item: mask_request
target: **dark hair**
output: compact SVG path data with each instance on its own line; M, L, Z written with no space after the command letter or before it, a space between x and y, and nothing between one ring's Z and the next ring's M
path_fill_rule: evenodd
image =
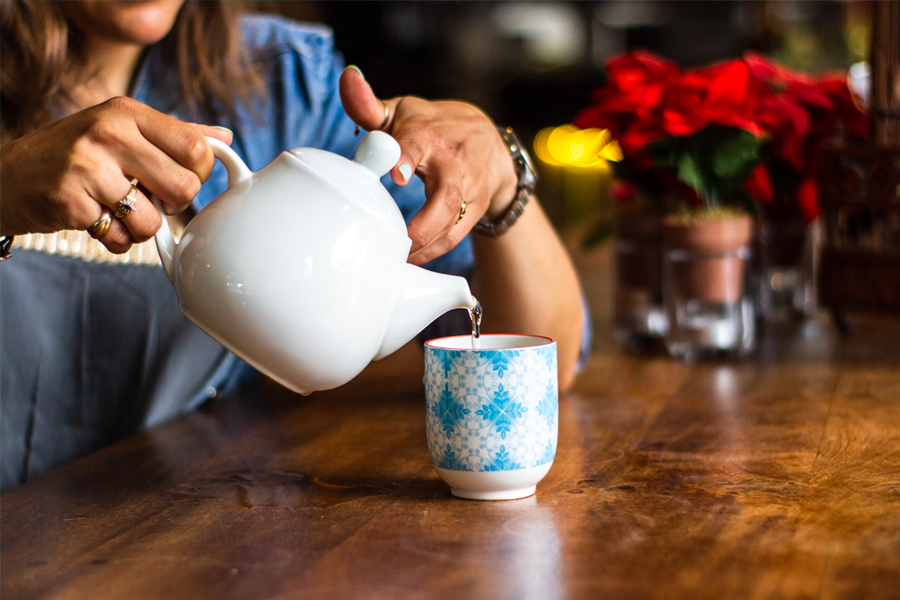
M0 0L0 115L3 142L13 139L53 121L54 115L75 108L71 91L92 74L85 72L82 49L82 36L76 25L68 20L56 2ZM196 113L201 109L211 115L223 114L233 117L237 102L250 99L262 90L262 83L243 47L243 38L238 17L243 7L240 2L187 0L181 9L172 29L162 41L166 58L177 71L180 90L190 109Z

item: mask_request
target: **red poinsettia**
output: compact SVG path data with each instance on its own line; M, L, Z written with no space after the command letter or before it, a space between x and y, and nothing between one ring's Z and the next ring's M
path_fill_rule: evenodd
M610 61L607 65L609 83L595 91L593 95L594 104L583 112L575 121L576 125L583 127L599 127L607 129L619 142L625 153L636 157L649 144L665 136L661 126L661 115L664 104L662 94L681 73L675 65L648 53L636 52Z
M626 168L633 173L657 172L656 180L663 181L670 177L683 195L708 202L743 194L741 185L758 161L758 150L763 134L758 113L765 89L744 61L736 60L684 72L672 63L647 53L639 52L614 59L608 63L609 82L593 94L594 104L576 117L576 126L606 128L619 141L627 160Z
M771 138L769 168L778 169L787 164L790 170L789 176L778 177L782 184L777 192L779 196L793 195L804 218L810 223L818 217L818 194L815 180L820 150L840 133L850 137L866 138L868 128L867 115L856 106L843 74L830 74L817 78L798 73L759 55L748 54L744 58L756 78L767 88L760 109L761 124Z
M646 52L636 52L610 60L607 66L609 81L593 94L593 103L574 120L577 126L606 128L619 142L627 159L615 167L630 176L632 183L640 187L642 181L676 181L707 202L742 197L765 203L792 193L807 220L817 216L817 197L814 177L819 150L840 131L851 136L864 136L868 128L865 115L859 111L842 76L833 75L817 78L794 72L757 54L685 72L670 62ZM784 165L794 173L790 178L773 176ZM791 181L793 189L786 191L784 181Z

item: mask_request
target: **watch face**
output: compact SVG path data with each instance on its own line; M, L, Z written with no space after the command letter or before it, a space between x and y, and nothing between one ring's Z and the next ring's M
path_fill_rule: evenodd
M533 162L526 148L513 130L507 127L504 131L507 143L514 158L518 155L521 156L524 163L524 172L519 174L519 185L532 191L537 181L537 173Z
M536 170L533 161L530 156L527 150L520 144L520 148L522 156L528 168L532 173L532 177L536 179Z

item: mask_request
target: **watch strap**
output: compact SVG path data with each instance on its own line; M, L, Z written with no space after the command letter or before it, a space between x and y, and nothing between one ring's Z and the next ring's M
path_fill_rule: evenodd
M513 161L518 180L516 194L509 206L500 217L492 221L485 217L478 221L473 229L476 233L495 238L504 234L518 221L531 197L536 185L537 175L528 161L526 152L511 127L497 127L498 132L509 151Z
M474 232L490 237L495 238L504 234L516 223L523 213L528 202L532 195L531 191L526 188L520 188L514 200L502 216L493 221L482 219L477 222L473 228Z

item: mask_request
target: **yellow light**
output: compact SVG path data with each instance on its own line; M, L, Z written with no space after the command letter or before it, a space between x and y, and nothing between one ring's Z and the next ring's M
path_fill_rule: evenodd
M545 163L557 166L562 166L562 164L554 159L550 153L548 141L550 135L554 129L553 127L548 127L539 131L534 140L534 146L535 152L539 159Z
M616 162L622 160L623 156L620 146L613 140L607 130L593 128L582 130L572 125L563 125L558 127L542 129L535 138L534 143L535 152L539 159L546 163L558 166L609 169L608 161Z
M573 161L573 154L571 146L571 134L578 130L573 125L564 125L554 129L550 134L548 140L548 149L551 156L560 163L565 164L571 164Z
M612 140L600 150L599 156L607 161L616 162L621 162L624 158L624 154L619 144L616 140Z

